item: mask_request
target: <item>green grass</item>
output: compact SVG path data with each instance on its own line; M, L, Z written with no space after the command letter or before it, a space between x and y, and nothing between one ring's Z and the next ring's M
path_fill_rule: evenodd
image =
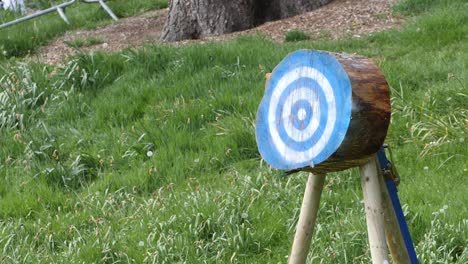
M292 31L288 31L285 35L285 41L288 42L294 42L306 40L310 39L310 37L304 32L300 30L290 30Z
M0 212L0 262L57 263L125 262L188 263L286 263L299 211L306 175L301 173L284 178L282 172L270 169L260 158L256 148L254 126L256 110L263 94L265 77L288 52L305 48L362 54L373 58L384 72L392 91L392 121L387 141L392 147L396 164L402 177L399 193L421 263L464 263L468 261L467 162L467 109L466 105L468 8L463 1L437 2L426 1L426 7L401 28L357 39L276 44L260 36L239 38L225 43L192 44L177 48L163 45L127 50L114 54L77 55L62 67L29 64L14 60L5 61L0 71ZM312 263L370 263L370 257L358 170L328 174L310 256ZM410 10L416 1L403 1L398 12Z
M79 1L73 5L66 8L66 14L71 24L67 25L60 17L57 12L55 12L0 30L0 61L13 57L20 57L33 54L39 47L44 45L69 30L80 28L93 28L113 22L110 17L98 4L86 4ZM107 3L113 12L120 18L131 16L153 9L166 8L168 4L167 0L140 0L136 1L118 0L112 0ZM11 21L17 17L10 12L2 12L0 18L0 23ZM37 1L40 7L43 1ZM54 1L54 3L61 3L65 1Z
M69 41L65 41L65 44L70 47L75 48L88 47L90 46L102 44L104 41L102 38L98 37L89 37L85 38L79 37L77 37Z

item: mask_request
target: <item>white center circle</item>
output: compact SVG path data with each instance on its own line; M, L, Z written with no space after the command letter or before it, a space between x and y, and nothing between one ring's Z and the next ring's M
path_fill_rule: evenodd
M337 113L335 97L331 85L326 77L316 69L311 67L303 66L294 69L285 74L278 82L272 93L269 105L268 116L268 125L272 141L278 152L287 162L298 163L310 162L321 153L326 146L330 139L335 126ZM293 104L302 99L306 99L312 107L311 121L307 127L303 130L299 130L295 128L290 118ZM314 145L307 149L300 151L290 148L282 138L277 126L284 126L287 136L295 141L304 142L312 137L315 131L319 126L323 128L323 132L321 136ZM285 100L283 105L278 105L283 94L289 85L300 78L309 78L315 81L318 85L325 97L325 102L320 102L316 92L310 87L302 87L293 90ZM320 104L326 104L328 113L320 113ZM319 124L321 114L326 116L326 124ZM282 109L281 114L277 116L277 108ZM297 117L301 116L298 110Z
M303 108L301 108L298 110L297 117L299 121L304 121L306 117L307 113L305 109Z

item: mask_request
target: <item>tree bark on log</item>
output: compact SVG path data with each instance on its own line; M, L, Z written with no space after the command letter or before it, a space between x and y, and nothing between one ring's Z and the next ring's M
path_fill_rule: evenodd
M375 63L371 60L365 57L355 55L332 53L340 63L346 72L351 82L352 90L352 107L351 118L347 132L344 140L335 153L325 162L313 168L309 167L303 170L317 174L321 174L334 171L338 171L364 164L379 150L385 139L390 122L391 112L391 107L389 91L389 86L382 73Z
M170 0L169 13L161 39L165 41L176 41L186 39L197 39L204 36L217 35L248 29L265 22L284 18L310 11L332 1L333 0L275 0L271 1L265 0Z

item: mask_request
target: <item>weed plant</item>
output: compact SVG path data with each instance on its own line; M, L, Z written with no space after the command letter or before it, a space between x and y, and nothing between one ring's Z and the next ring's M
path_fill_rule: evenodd
M83 38L77 37L70 41L65 41L65 44L70 47L77 49L81 48L82 47L87 47L101 44L105 41L101 38L97 37L93 37Z
M310 39L310 37L304 32L300 30L290 30L292 31L288 31L285 35L285 41L288 42L293 42L302 41Z
M180 47L157 45L110 54L79 54L61 66L50 66L11 60L2 63L0 88L0 263L91 263L95 262L168 263L286 263L299 213L302 196L307 175L300 173L285 177L262 161L256 148L254 128L256 110L263 94L265 77L288 52L304 48L361 54L373 58L386 76L392 91L392 121L387 141L392 147L396 165L402 177L399 193L416 248L421 263L468 263L467 162L467 63L468 8L463 1L406 1L400 3L398 11L412 13L416 2L426 5L401 28L357 39L276 44L260 36L243 37L224 43L191 44ZM316 229L309 258L310 263L371 263L359 176L355 169L327 175Z

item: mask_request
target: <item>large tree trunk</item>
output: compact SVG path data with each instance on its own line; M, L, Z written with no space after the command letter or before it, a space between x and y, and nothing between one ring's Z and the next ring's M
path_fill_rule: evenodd
M170 0L169 14L161 40L174 41L186 39L195 39L206 36L216 35L248 29L268 21L275 20L292 16L315 9L333 0L226 0Z

